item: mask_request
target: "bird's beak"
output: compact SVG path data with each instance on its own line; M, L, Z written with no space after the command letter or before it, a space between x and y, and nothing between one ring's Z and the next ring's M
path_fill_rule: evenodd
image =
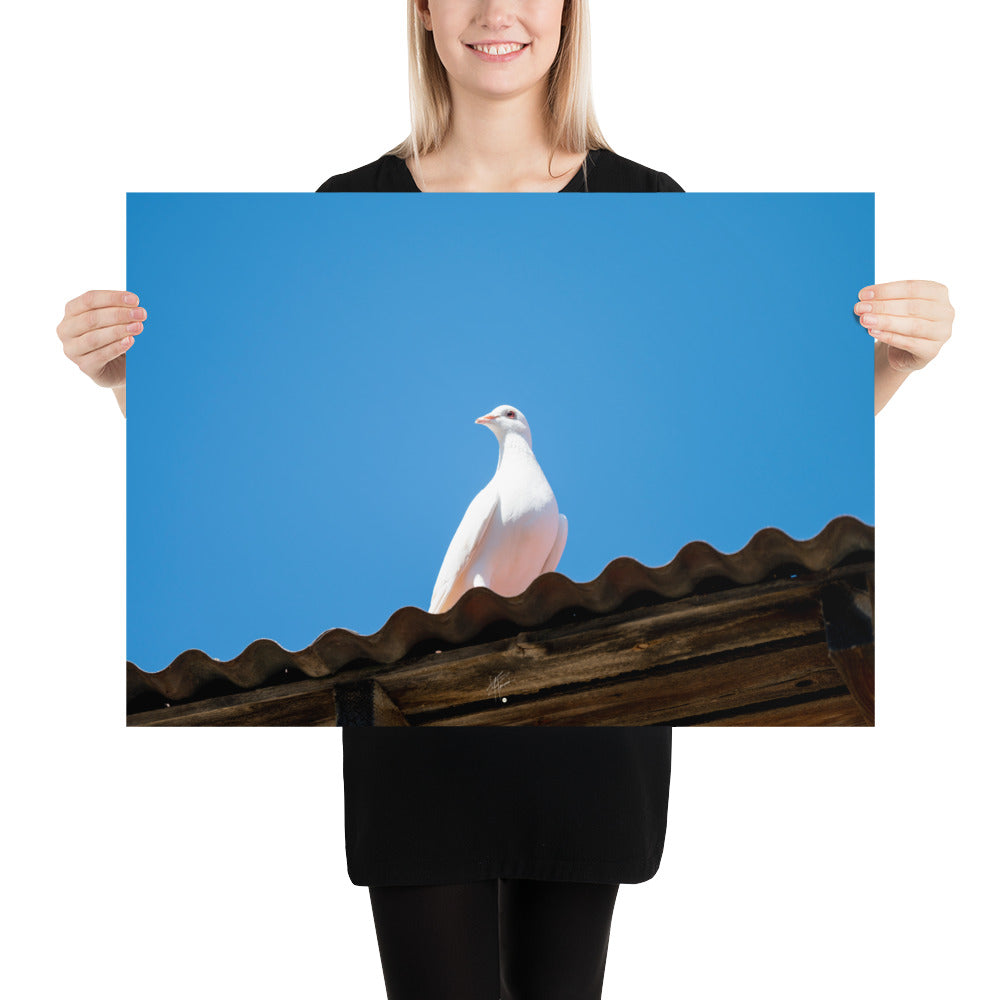
M486 414L476 419L474 423L481 424L486 424L491 421L495 420L497 418L492 414Z

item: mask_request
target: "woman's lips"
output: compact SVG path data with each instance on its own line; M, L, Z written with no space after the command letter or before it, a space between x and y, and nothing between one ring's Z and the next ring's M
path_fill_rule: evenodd
M507 62L516 58L527 48L530 43L499 42L483 42L479 43L466 43L467 48L480 58L488 62Z

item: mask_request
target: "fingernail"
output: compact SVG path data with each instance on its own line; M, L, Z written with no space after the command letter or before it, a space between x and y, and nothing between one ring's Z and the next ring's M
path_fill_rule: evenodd
M872 304L866 303L858 303L855 307L855 312L859 314L864 314L870 312L873 308Z
M141 308L131 310L130 318L136 320L144 320L147 316L145 309Z
M127 292L123 294L123 302L127 305L133 306L138 304L139 300L137 296L132 293Z
M875 293L873 288L865 288L859 292L859 298L863 300L869 300L875 298Z
M860 322L866 326L871 327L874 325L875 320L875 316L871 314L867 314L860 317Z
M127 332L132 333L136 333L140 332L142 328L142 324L139 322L129 324L126 328Z

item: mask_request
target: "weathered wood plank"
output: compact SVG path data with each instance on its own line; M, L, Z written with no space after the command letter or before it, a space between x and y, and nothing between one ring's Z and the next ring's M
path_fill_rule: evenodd
M311 726L336 724L336 706L333 687L329 679L325 679L318 688L316 680L241 693L127 716L127 726Z
M746 715L699 723L700 726L797 727L861 726L869 725L849 693L827 699L798 705L781 707Z
M560 686L586 684L689 659L721 654L742 655L753 647L767 643L800 640L822 633L823 624L815 585L786 582L745 589L739 597L710 595L521 635L501 642L428 656L412 663L383 669L378 679L407 716L473 703L500 696L521 697Z
M819 639L809 645L750 655L734 661L720 658L689 669L675 670L668 666L584 690L544 693L523 699L512 698L505 704L479 704L474 711L453 713L425 720L419 715L410 718L414 724L453 725L648 725L725 712L736 712L757 704L769 705L779 700L816 698L826 691L843 691L841 675L830 665L825 644Z

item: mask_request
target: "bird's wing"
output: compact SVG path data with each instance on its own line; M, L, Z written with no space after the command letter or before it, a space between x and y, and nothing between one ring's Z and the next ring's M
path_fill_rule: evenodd
M564 515L560 513L556 539L551 550L539 575L549 572L554 572L560 560L564 550L568 534L568 518Z
M461 594L452 596L453 591L480 551L498 504L499 493L492 480L471 502L448 548L435 584L429 610L431 614L446 611Z

